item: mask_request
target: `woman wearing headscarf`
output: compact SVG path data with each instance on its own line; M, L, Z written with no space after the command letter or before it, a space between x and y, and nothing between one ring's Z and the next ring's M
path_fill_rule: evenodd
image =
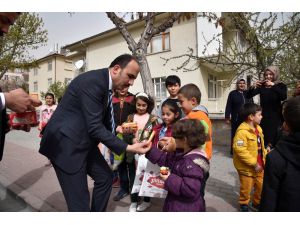
M251 86L247 93L247 98L250 98L260 93L260 104L262 108L262 115L263 117L260 124L263 130L265 143L266 147L272 148L276 138L278 129L282 126L283 122L282 110L282 106L281 102L287 98L287 86L280 81L280 74L278 66L270 66L265 69L264 74L264 80L260 80L256 82L253 86Z
M238 79L236 83L236 90L233 90L229 93L226 105L225 114L225 119L227 123L231 123L231 148L230 152L231 156L233 154L232 143L235 133L238 127L242 121L240 121L238 116L240 108L246 103L248 103L253 102L252 98L248 99L246 97L246 83L244 79Z

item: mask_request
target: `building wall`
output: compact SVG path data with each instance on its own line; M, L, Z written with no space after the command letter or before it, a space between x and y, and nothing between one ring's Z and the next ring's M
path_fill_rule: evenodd
M48 79L52 77L52 83L56 82L54 81L59 81L64 82L66 77L70 79L74 78L74 69L72 65L72 61L68 60L63 56L56 55L54 56L50 56L38 62L39 67L37 69L38 72L37 75L34 75L34 69L32 68L29 73L29 92L34 94L38 94L39 99L40 97L40 93L42 92L46 92L48 89ZM52 70L48 72L48 61L52 59ZM34 91L34 82L38 82L38 91Z
M192 19L188 21L183 21L178 24L177 21L170 30L170 51L167 51L148 55L147 58L151 73L152 78L167 76L172 74L180 76L183 85L191 82L197 84L203 93L204 99L207 99L207 88L205 88L207 76L202 76L200 69L190 72L185 73L181 71L178 72L171 70L174 69L182 63L182 59L170 61L165 67L163 65L165 61L160 57L169 58L174 56L186 54L189 47L194 49L196 53L196 19ZM96 69L108 66L115 57L124 53L130 53L126 43L121 35L118 34L89 45L88 44L86 56L88 70ZM133 93L144 91L140 75L130 90ZM131 32L135 40L138 40L142 31L142 27ZM185 35L183 38L183 31Z

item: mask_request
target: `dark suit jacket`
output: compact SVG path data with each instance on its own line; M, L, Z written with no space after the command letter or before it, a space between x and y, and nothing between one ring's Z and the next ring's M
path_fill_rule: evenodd
M6 113L6 109L3 109L2 111L2 102L0 99L0 142L1 140L0 145L0 161L2 160L4 144L5 139L5 135L7 127L7 120Z
M117 154L124 152L128 145L115 136L111 133L110 114L110 107L108 106L109 80L109 76L108 69L101 69L84 73L75 78L70 84L65 93L62 99L47 125L42 138L39 152L49 158L52 162L63 170L68 173L76 173L84 164L90 151L99 151L97 145L101 142Z

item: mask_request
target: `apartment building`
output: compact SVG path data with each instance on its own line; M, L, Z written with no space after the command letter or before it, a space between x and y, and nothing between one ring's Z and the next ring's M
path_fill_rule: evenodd
M38 66L29 70L29 90L30 94L36 95L40 98L40 92L46 92L51 84L58 81L65 82L70 82L74 77L74 73L75 69L74 66L70 60L66 58L65 54L61 54L54 52L48 55L37 60Z

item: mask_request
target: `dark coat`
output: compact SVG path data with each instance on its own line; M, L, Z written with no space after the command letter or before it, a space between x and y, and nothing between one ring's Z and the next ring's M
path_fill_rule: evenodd
M0 98L0 161L2 160L4 147L5 138L5 134L7 133L9 129L8 124L8 117L6 112L6 108L5 107L2 111L2 102ZM2 92L2 90L0 87L0 92Z
M111 116L110 109L108 105L109 81L109 76L108 69L101 69L84 73L75 78L70 84L60 103L48 123L41 140L40 153L46 156L57 166L67 173L76 173L84 164L90 151L99 151L98 147L99 141L116 153L120 154L126 150L127 144L112 134L110 120Z
M281 101L284 101L287 97L287 86L283 83L278 83L270 88L262 87L254 88L256 89L250 88L247 94L247 98L250 98L260 93L260 104L262 108L262 115L263 117L260 124L263 130L264 136L265 144L273 143L277 133L278 128L282 126L283 121Z
M234 90L229 93L226 105L225 114L225 118L231 118L231 124L232 134L232 138L233 138L236 131L236 130L242 121L240 121L238 116L241 108L245 103L248 103L253 102L252 98L246 98L246 95L247 91L245 91L241 92L237 90Z
M2 102L0 99L0 111L1 109L0 116L0 142L1 140L0 145L0 161L2 160L4 147L5 137L6 130L7 128L7 124L6 109L1 110L2 108Z
M164 203L163 211L172 212L198 212L205 211L205 203L200 191L203 184L204 184L206 175L209 169L209 161L203 156L199 154L189 152L191 153L183 154L179 149L174 153L167 153L158 149L154 147L145 155L151 162L159 165L160 166L165 166L169 167L171 173L165 182L165 186L164 187L168 192L167 196Z
M266 158L266 165L264 173L263 189L262 194L261 204L260 211L276 211L299 212L300 210L300 139L300 132L294 134L288 135L283 135L276 145L275 149L268 154Z
M253 102L252 98L248 99L247 100L246 95L247 91L245 91L241 92L237 90L234 90L229 93L226 105L225 114L225 118L231 118L232 123L233 122L237 122L238 121L238 117L239 111L244 104L246 103Z

